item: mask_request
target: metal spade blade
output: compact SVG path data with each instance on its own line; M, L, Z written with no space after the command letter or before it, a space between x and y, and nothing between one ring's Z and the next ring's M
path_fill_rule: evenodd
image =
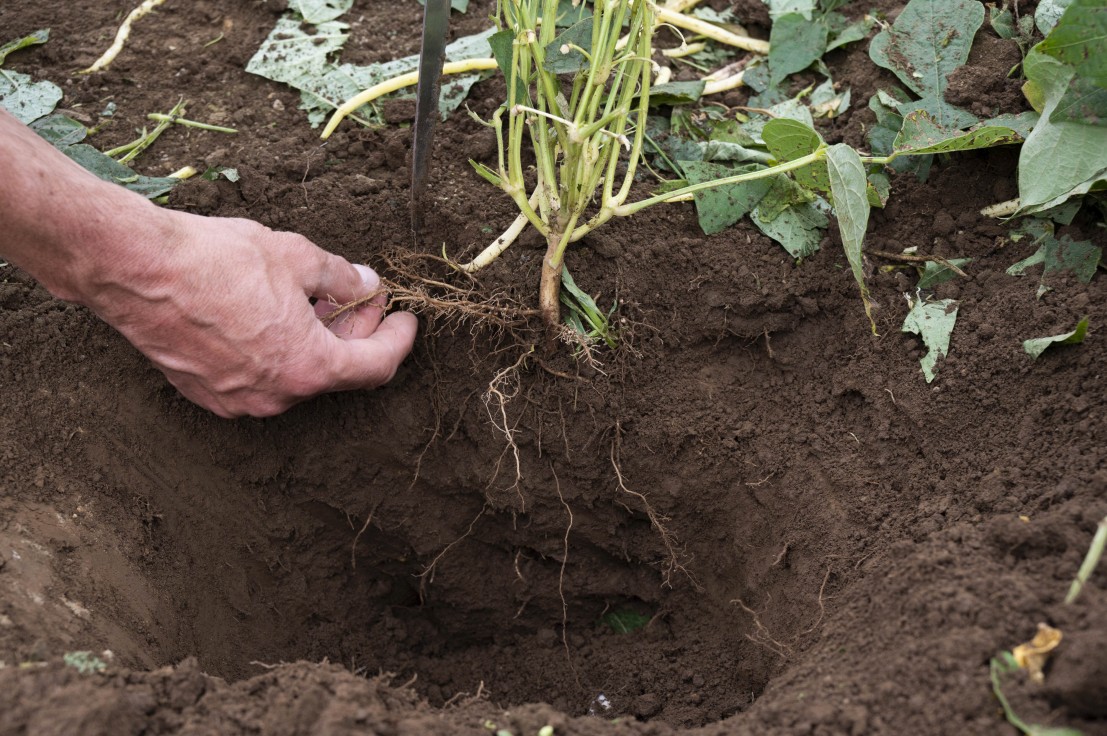
M448 26L452 0L425 0L423 32L418 71L417 105L414 129L411 193L412 232L418 235L422 228L422 201L426 186L434 129L439 114L438 107L440 81L448 32Z

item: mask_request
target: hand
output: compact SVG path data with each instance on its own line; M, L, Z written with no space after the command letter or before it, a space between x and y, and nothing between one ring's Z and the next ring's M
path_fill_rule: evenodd
M380 279L369 267L352 265L296 234L276 232L249 220L205 217L161 210L168 224L151 235L159 241L137 250L143 256L125 261L105 273L101 262L94 277L84 278L77 299L90 307L144 353L185 397L223 417L274 415L309 397L328 391L376 387L389 381L412 346L418 323L411 313L394 313L382 320L386 296L383 292L368 305L341 317L328 329L318 318L338 306L379 291ZM307 297L317 298L314 308Z

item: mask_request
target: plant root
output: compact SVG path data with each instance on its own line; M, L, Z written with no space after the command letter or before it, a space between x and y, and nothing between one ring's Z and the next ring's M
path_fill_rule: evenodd
M486 502L479 512L473 519L465 532L460 536L451 542L438 553L417 577L420 579L419 591L420 595L420 601L424 600L425 587L427 583L433 583L434 575L437 565L446 554L455 546L471 535L477 522L482 518L488 509L488 505Z
M129 37L132 25L150 12L156 7L163 4L166 0L145 0L141 4L130 12L123 22L118 31L115 40L105 53L90 66L82 70L80 74L87 74L99 71L107 67L118 55Z
M562 606L562 642L567 662L576 682L578 689L583 689L577 670L572 660L571 653L567 638L568 616L568 607L564 592L564 584L565 574L569 553L569 538L574 522L573 514L560 489L560 483L552 461L549 465L555 481L555 489L561 503L564 507L568 516L568 522L563 540L563 552L558 581L558 591Z
M516 492L520 503L519 512L525 512L526 505L521 486L522 480L521 459L518 446L515 440L518 422L512 425L508 419L507 406L518 394L521 389L519 374L527 359L533 351L533 346L529 351L519 356L515 363L497 372L492 379L483 397L486 410L494 429L504 437L506 443L503 451L497 461L491 478L488 485L492 485L498 477L505 456L510 452L513 458L515 475L513 483L504 490Z
M747 606L741 598L731 600L731 604L737 604L743 611L751 616L755 629L754 633L747 633L745 637L752 642L769 650L786 660L790 659L795 653L795 648L802 638L816 631L821 624L825 616L825 590L832 572L832 567L828 566L820 587L817 601L819 612L815 620L811 626L795 635L786 643L775 638L761 621L759 613ZM776 566L789 549L787 544L772 566ZM771 602L771 595L766 603L766 608Z
M663 583L666 587L672 588L672 575L677 572L683 573L698 592L704 589L695 577L686 567L682 561L683 551L678 553L677 545L680 543L664 524L670 519L661 516L656 512L644 494L628 488L621 470L620 457L622 429L620 424L617 420L611 448L610 460L616 474L618 490L639 499L652 525L657 531L668 553L668 559L664 566Z

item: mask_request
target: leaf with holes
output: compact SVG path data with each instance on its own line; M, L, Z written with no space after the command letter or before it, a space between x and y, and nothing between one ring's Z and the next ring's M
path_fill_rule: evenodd
M919 334L929 351L920 361L922 371L928 383L932 382L936 375L938 361L945 358L948 354L950 338L956 322L959 303L951 299L933 301L918 300L914 302L901 328L902 332Z

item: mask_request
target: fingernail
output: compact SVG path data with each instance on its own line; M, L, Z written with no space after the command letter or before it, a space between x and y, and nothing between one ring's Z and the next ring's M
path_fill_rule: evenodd
M380 278L376 271L367 265L358 264L354 264L354 268L359 272L365 285L367 290L372 291L377 289L380 285Z

